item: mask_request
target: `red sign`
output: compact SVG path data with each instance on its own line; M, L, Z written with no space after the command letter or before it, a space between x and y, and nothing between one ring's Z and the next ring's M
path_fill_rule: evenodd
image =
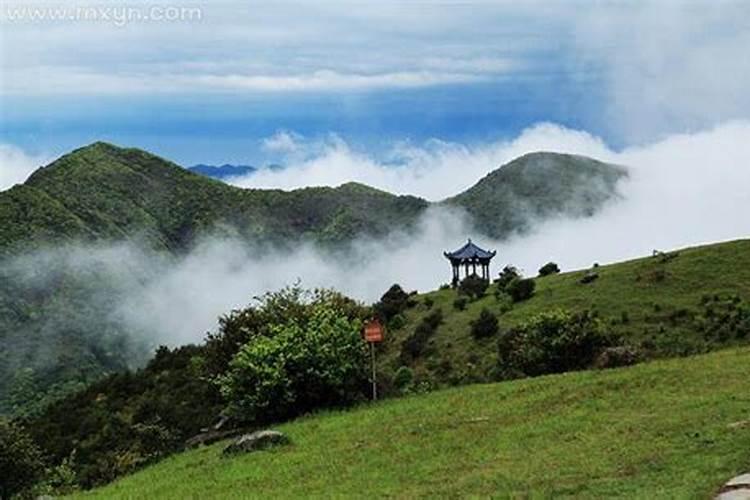
M383 341L384 331L383 327L377 319L373 319L365 324L364 331L364 337L366 341L374 343Z

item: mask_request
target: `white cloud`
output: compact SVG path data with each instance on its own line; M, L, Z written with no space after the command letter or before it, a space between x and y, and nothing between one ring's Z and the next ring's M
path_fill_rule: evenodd
M575 37L572 44L571 71L591 65L602 71L604 91L598 121L629 143L644 142L678 131L697 130L732 119L750 117L750 60L747 56L747 48L750 44L750 27L747 22L750 12L750 4L742 1L717 2L650 2L594 5L580 12L573 21Z
M293 154L300 150L302 137L298 134L288 131L280 130L273 135L262 140L262 149L267 152L278 154Z
M0 191L4 190L11 187L15 184L24 182L29 175L35 170L49 161L49 157L29 155L20 149L14 146L6 144L0 144Z
M294 150L281 156L280 160L287 168L280 170L264 170L245 177L231 179L233 184L243 187L292 189L308 186L337 186L353 180L394 193L416 195L431 200L439 200L456 194L470 187L486 174L513 159L526 153L543 150L582 154L607 159L613 156L601 140L585 132L569 130L554 124L540 124L526 130L514 140L471 145L434 140L418 146L407 142L396 144L381 159L356 150L336 135L320 140L306 140L297 134ZM268 139L275 142L279 139L278 135Z

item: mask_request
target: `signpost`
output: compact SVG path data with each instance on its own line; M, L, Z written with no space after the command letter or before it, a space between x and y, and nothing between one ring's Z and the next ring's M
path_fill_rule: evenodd
M376 368L375 357L375 349L374 347L375 343L382 342L384 338L384 329L378 319L373 319L365 323L364 330L364 340L370 344L372 378L372 388L373 400L377 400Z

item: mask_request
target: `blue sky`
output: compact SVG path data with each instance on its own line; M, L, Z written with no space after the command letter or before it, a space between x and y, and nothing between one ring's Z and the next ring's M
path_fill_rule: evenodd
M156 4L144 2L91 2L103 19L75 19L77 5L69 4L71 20L17 19L30 4L19 0L1 15L0 140L31 155L55 155L98 139L145 148L181 163L260 163L284 160L263 148L263 141L282 129L310 139L335 134L354 147L378 154L398 142L420 143L433 139L469 144L511 139L535 123L551 122L598 136L615 149L659 140L671 134L701 130L731 119L750 119L750 63L745 52L750 43L750 9L746 2L546 2L462 1L194 2L188 6L198 10L181 19L112 21L128 7L149 15Z

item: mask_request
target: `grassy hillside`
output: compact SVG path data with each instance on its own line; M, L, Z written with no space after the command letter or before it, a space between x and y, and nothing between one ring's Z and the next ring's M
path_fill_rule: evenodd
M705 352L720 346L741 344L750 340L750 239L679 250L669 257L655 256L599 267L597 280L588 284L580 283L584 270L537 278L535 294L528 300L510 306L507 301L495 299L492 285L484 298L469 303L463 312L453 306L458 293L450 288L416 296L416 305L406 310L402 327L391 332L382 348L381 367L387 378L401 365L399 357L404 341L424 318L438 308L442 310L443 320L430 342L424 356L416 361L414 367L418 378L450 384L491 380L497 360L497 344L495 339L475 340L470 333L470 325L484 307L498 316L501 331L518 325L538 313L555 309L575 311L590 310L606 322L609 333L638 348L647 357L682 355Z
M419 496L450 497L485 496L606 498L707 498L730 477L750 469L750 395L746 389L750 371L750 349L744 347L696 357L650 363L624 369L575 373L441 391L427 395L383 402L349 412L322 414L279 426L294 442L289 446L229 459L221 457L222 443L173 456L156 465L80 497L93 498L187 498Z

